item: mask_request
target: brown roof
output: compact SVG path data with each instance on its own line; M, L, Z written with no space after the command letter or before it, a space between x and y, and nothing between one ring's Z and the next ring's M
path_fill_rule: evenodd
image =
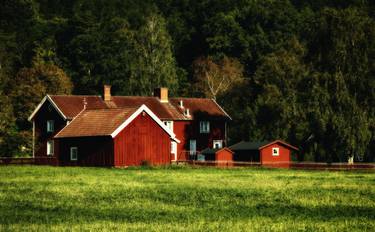
M184 109L188 108L192 117L201 115L204 116L223 118L231 118L226 113L213 99L203 98L170 98L170 100L171 104L175 106L175 108L179 109L180 112L183 113ZM180 99L181 101L182 99L184 108L182 109L179 105Z
M86 110L81 112L77 117L72 120L70 124L63 128L55 137L56 138L72 137L91 136L105 136L110 135L130 116L138 109L136 108L118 108L116 109L106 109Z
M74 118L78 113L82 111L84 99L86 99L87 105L87 109L97 109L120 108L137 108L144 104L162 120L190 120L199 115L213 117L218 117L226 119L231 119L220 106L212 99L198 98L170 98L168 103L161 103L157 97L126 96L112 96L110 101L106 102L99 96L56 95L50 95L50 97L65 116L69 119ZM190 117L184 115L184 111L187 107L190 112ZM178 105L181 99L183 102L184 108L182 108Z
M50 97L57 106L68 119L72 119L73 118L79 113L83 110L84 104L84 99L86 99L87 104L86 108L89 109L100 109L107 108L106 104L104 104L104 102L100 96L92 96L70 95L50 95Z
M188 119L182 114L172 105L169 103L161 103L157 97L151 97L129 96L112 96L111 101L112 102L117 106L115 107L138 107L144 104L161 119L165 119L180 120Z

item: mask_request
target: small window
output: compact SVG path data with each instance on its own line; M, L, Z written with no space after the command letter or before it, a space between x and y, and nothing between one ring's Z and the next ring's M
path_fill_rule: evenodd
M272 156L279 156L279 148L272 148Z
M221 140L213 140L213 147L214 149L218 149L222 148L223 144L223 141Z
M173 132L173 121L165 121L163 122L168 128L169 129Z
M52 156L54 153L54 144L53 140L48 140L47 143L47 156Z
M209 121L201 121L200 124L200 133L209 133L210 129L210 126Z
M47 132L53 132L54 130L54 120L48 120L47 123Z
M74 161L77 160L78 156L78 151L77 147L71 147L70 150L70 160Z

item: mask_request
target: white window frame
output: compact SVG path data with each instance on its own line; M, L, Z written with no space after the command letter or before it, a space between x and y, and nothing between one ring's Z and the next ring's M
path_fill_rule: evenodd
M210 122L208 121L200 121L200 133L209 133L210 131Z
M54 142L53 140L49 140L47 141L47 145L46 152L47 156L53 156L54 152Z
M78 160L78 148L76 147L70 147L70 159L71 161L75 161ZM75 150L76 156L77 157L73 158L73 152Z
M47 128L46 129L48 133L53 132L54 132L54 120L47 120Z
M164 125L166 125L173 133L173 128L174 124L173 126L173 121L163 121Z
M213 140L213 149L220 149L223 147L223 140ZM220 145L218 147L218 148L215 147L216 144Z
M175 155L174 156L174 159L172 160L177 160L177 142L173 141L171 143L171 154Z
M279 156L279 148L277 147L273 147L272 150L272 156Z

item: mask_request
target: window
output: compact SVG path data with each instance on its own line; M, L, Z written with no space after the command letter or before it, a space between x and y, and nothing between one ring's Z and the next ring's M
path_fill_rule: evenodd
M201 121L200 124L200 133L209 133L210 129L210 126L209 121Z
M168 128L169 129L173 132L173 121L163 121L163 122Z
M48 120L47 123L47 132L53 132L54 130L54 120Z
M222 140L213 140L213 147L214 149L218 149L222 148L222 144L223 146L222 142L223 144Z
M272 148L272 156L279 156L279 148Z
M78 152L77 147L71 147L70 150L70 160L74 161L77 160L78 156Z
M47 143L47 154L48 156L52 156L54 153L54 144L53 140L48 140Z

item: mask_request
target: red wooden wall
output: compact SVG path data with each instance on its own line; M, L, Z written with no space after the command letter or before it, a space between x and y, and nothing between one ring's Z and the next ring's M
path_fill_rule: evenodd
M154 165L170 164L171 156L171 140L169 135L148 115L140 114L123 130L114 138L114 166L135 166L140 165L144 162Z
M91 137L65 138L54 139L58 142L58 147L55 151L58 158L59 165L76 166L74 165L83 166L114 166L113 151L113 142L111 136L104 136L96 137ZM70 147L77 147L78 153L78 161L70 161Z
M230 151L226 149L219 149L215 154L215 161L219 161L217 162L217 166L233 166L233 153Z
M279 167L288 167L290 166L291 158L291 152L289 148L281 144L277 143L268 146L260 150L261 158L260 162L261 160L262 165L266 166ZM272 153L272 148L277 148L275 147L279 148L279 156L273 156Z
M188 121L174 121L174 126L173 124L175 134L177 139L181 141L177 146L177 160L188 160L188 153L184 152L190 150L190 140L192 139L196 140L197 151L200 151L206 148L212 148L213 144L213 140L223 140L223 147L226 147L225 140L225 120L208 120L202 119L202 121L210 121L210 133L200 133L200 129L199 126L200 120Z

